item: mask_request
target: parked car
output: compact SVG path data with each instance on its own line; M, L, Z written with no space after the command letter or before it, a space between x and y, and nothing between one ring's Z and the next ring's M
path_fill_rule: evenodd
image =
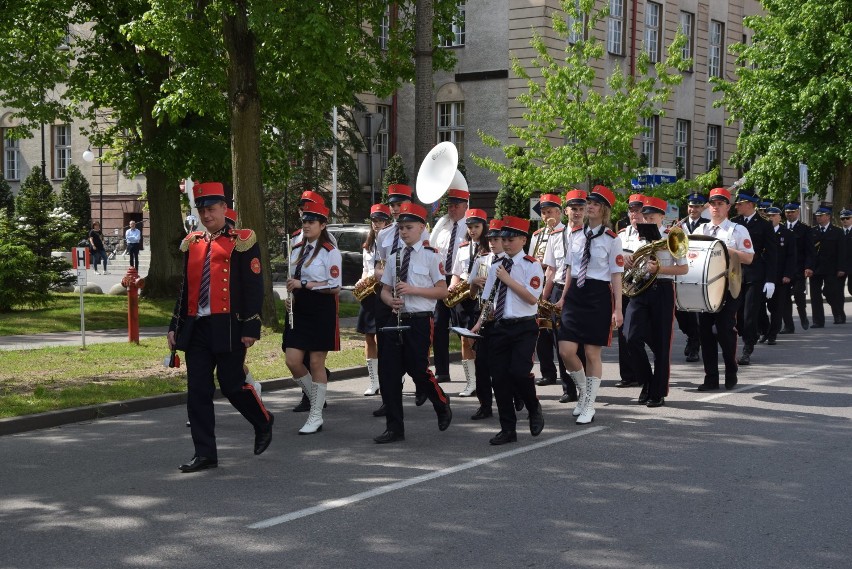
M352 287L360 278L363 268L362 246L366 239L369 231L369 224L329 224L327 228L330 234L335 238L342 257L342 283L344 287Z

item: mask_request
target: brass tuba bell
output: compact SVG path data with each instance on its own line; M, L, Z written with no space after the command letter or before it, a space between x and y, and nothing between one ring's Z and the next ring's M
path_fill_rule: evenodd
M633 255L633 268L625 271L622 280L622 291L625 296L632 298L644 292L657 279L657 273L650 273L647 267L647 263L652 260L656 260L655 252L660 250L667 249L673 257L680 259L687 254L689 245L688 238L683 230L678 227L672 227L666 237L640 247Z

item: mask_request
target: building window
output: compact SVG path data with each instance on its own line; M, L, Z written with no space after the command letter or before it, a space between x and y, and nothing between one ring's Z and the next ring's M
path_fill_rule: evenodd
M686 41L682 50L682 56L684 60L689 59L693 57L694 31L694 14L686 11L680 11L680 23L681 31L685 37ZM690 66L689 71L692 71L692 66Z
M657 167L657 158L656 153L658 146L657 142L658 130L658 124L659 116L654 116L642 119L643 133L641 137L641 153L640 160L642 165L649 168Z
M608 25L607 48L608 52L614 55L624 55L624 0L610 0L610 13L608 19Z
M721 140L721 127L718 125L707 125L707 134L705 156L706 168L708 171L714 167L720 164L720 158L721 152L720 148Z
M387 169L389 148L390 116L390 107L386 105L377 105L377 112L381 117L379 120L381 125L376 136L376 142L377 152L380 156L380 167L382 170Z
M662 6L654 2L647 2L645 16L645 50L648 54L652 63L656 63L660 61L660 37Z
M3 177L7 180L20 180L20 140L11 138L4 131L2 140L3 156Z
M67 174L67 169L71 162L71 129L69 125L57 125L52 127L53 133L53 179L64 179Z
M461 3L458 7L458 12L453 22L451 34L443 40L442 47L460 47L465 45L465 5Z
M677 119L675 127L674 150L676 171L679 179L690 177L690 145L691 123L687 120Z
M724 69L724 47L723 43L724 33L724 24L720 22L711 20L710 29L708 63L708 77L722 77Z
M574 0L574 8L576 11L576 17L569 13L567 14L568 36L568 41L570 44L574 44L583 39L585 31L584 25L585 21L585 14L580 9L580 0ZM574 28L579 25L580 29L578 30Z
M378 37L380 49L386 50L388 46L389 37L390 21L390 8L386 6L379 29L379 37Z
M438 129L437 136L438 142L449 141L454 143L458 149L458 153L460 157L464 157L464 102L438 103Z

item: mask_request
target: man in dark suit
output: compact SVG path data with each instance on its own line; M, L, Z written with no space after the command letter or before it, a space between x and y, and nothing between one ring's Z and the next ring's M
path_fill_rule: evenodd
M778 247L778 259L775 278L776 292L768 302L768 306L771 316L767 331L767 343L774 346L782 324L782 316L791 304L791 287L797 268L795 237L791 231L781 224L781 209L776 207L768 207L767 214L772 223Z
M845 238L846 258L845 276L840 278L841 282L840 287L840 293L845 297L844 282L850 295L852 295L852 210L845 209L840 212L840 217Z
M843 229L831 224L831 208L822 205L815 213L816 224L811 231L815 252L812 264L806 267L805 275L810 278L810 289L813 321L812 328L823 328L825 323L823 300L823 294L831 309L834 319L834 324L845 324L844 299L840 278L846 276L846 240Z
M766 299L771 299L775 291L774 279L776 274L777 254L777 243L771 223L758 214L757 209L760 198L751 191L743 189L737 195L736 202L737 216L731 220L746 227L751 237L751 244L755 252L753 262L743 267L743 287L741 293L743 300L738 313L738 328L744 343L743 354L737 362L741 365L749 365L751 356L758 339L758 325L759 313L763 308Z
M806 287L807 281L804 271L806 266L812 265L813 245L810 226L800 221L800 203L791 201L784 206L786 221L786 228L793 233L795 238L797 267L791 287L792 294L800 320L801 327L806 331L809 327L809 321L807 315ZM789 303L782 314L783 322L783 327L779 334L790 334L796 332L792 316L792 303Z
M699 331L698 313L677 310L676 317L679 329L688 337L684 352L687 362L695 362L699 361L700 342ZM702 194L694 193L687 197L688 215L681 224L681 228L688 235L694 234L698 227L704 224L709 220L700 216L706 205L706 199Z

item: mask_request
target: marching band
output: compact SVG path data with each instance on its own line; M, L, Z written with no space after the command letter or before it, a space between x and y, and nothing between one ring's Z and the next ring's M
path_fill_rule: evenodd
M666 228L666 200L634 193L627 200L629 224L616 234L609 225L617 194L600 184L591 190L547 191L540 196L542 227L530 235L530 220L507 215L490 221L484 209L468 208L470 193L457 175L439 182L449 202L448 212L429 233L427 208L412 202L413 188L398 183L389 186L388 203L371 206L370 231L363 247L363 271L354 292L361 305L357 331L365 336L365 355L370 383L363 395L380 395L383 404L373 415L385 417L385 430L373 440L380 445L405 441L403 384L406 373L415 381L417 406L431 402L441 432L454 420L449 397L439 383L449 378L448 349L444 340L451 330L461 335L465 386L459 396L477 398L479 405L470 421L491 420L496 400L500 430L489 439L491 446L517 442L517 412L526 406L531 436L540 435L546 423L536 387L563 381L562 403L576 402L572 412L578 426L593 422L602 379L602 350L618 335L619 376L611 383L616 387L641 387L637 403L650 407L663 406L668 395L673 327L676 321L687 337L686 362L703 361L704 373L698 391L735 388L739 365L748 365L756 343L776 344L778 335L795 333L791 312L795 303L802 329L824 327L823 294L830 306L835 324L845 324L844 291L852 264L852 211L842 210L843 228L830 224L830 208L819 208L812 229L800 221L797 202L759 210L760 198L752 192L713 188L706 197L698 193L687 196L689 216ZM252 259L243 278L256 285L261 271L254 249L240 242L251 237L249 230L218 229L219 217L207 215L208 231L187 236L187 275L170 334L170 345L186 350L191 374L189 411L197 455L180 469L186 473L217 466L209 393L211 366L198 355L205 349L222 370L223 389L256 429L256 454L269 446L273 421L244 369L245 349L259 333L238 314L222 322L243 328L244 342L217 347L204 322L219 322L202 309L205 245L230 234L236 256L245 250ZM339 349L338 296L341 286L342 256L327 229L329 211L318 193L307 191L300 202L302 228L289 244L287 323L282 342L287 367L305 395L308 417L298 434L321 432L328 380L327 353ZM224 198L218 185L199 185L200 192L211 186L216 192L205 198L217 209ZM804 298L806 279L810 279L812 322L806 316ZM256 312L260 303L253 297L239 300ZM432 187L421 194L417 197L438 199ZM540 380L531 373L536 356L540 366ZM743 338L744 350L737 358L738 334ZM430 368L430 349L435 357L435 374ZM654 353L653 366L647 357L646 346ZM728 219L733 206L740 215Z

